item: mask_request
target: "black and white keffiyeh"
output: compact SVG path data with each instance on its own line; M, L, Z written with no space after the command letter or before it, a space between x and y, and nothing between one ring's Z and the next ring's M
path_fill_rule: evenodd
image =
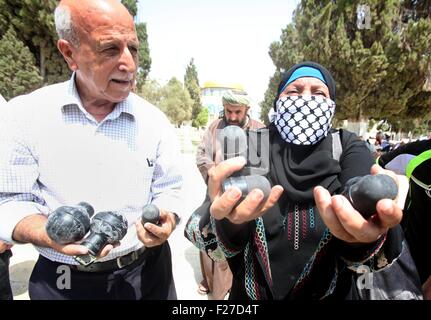
M328 133L335 110L335 102L328 98L321 96L303 96L288 96L279 98L276 104L276 112L275 125L281 136L286 142L298 145L311 145L315 144L325 137Z

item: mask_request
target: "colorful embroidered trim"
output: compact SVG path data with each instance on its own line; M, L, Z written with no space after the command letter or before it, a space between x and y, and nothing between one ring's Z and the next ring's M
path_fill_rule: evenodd
M263 221L262 217L260 217L255 220L256 222L256 230L254 238L254 241L257 248L257 252L260 257L261 258L265 268L265 272L268 280L269 280L269 285L272 286L272 277L269 259L267 243L265 234L265 230Z
M245 275L245 286L247 294L251 300L258 300L260 296L258 283L256 279L256 269L259 265L256 257L253 253L251 248L256 247L256 253L260 258L264 266L264 272L270 286L272 286L272 277L268 253L268 248L265 233L264 225L262 217L260 217L255 220L256 228L253 239L253 242L249 241L246 246L244 253Z
M210 219L211 227L213 232L216 236L217 241L218 245L222 251L224 255L228 258L230 258L236 255L241 251L232 249L225 245L218 236L217 234L215 222L215 220L211 215Z
M312 230L315 226L314 208L311 204L309 208L310 220L310 227Z
M369 251L371 252L366 258L361 261L357 262L350 261L342 257L341 258L346 264L349 269L356 272L358 267L362 266L365 263L372 259L382 248L385 242L387 237L387 233L384 234L384 235L380 237L375 246Z
M329 242L332 238L332 234L330 233L329 229L326 228L316 250L310 259L307 263L302 272L295 285L296 288L309 274L316 260L316 257L319 255L322 250Z
M246 246L244 251L245 275L245 287L248 297L252 300L259 300L260 297L258 284L256 280L256 276L255 272L256 268L256 262L253 254L251 249L252 245L249 241Z

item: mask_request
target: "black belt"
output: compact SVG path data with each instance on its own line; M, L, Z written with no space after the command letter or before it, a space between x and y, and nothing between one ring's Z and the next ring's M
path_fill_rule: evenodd
M83 272L97 272L112 271L117 270L130 265L139 259L146 250L145 245L139 249L131 252L127 254L114 259L102 262L96 262L91 264L87 266L79 265L70 265L71 269Z

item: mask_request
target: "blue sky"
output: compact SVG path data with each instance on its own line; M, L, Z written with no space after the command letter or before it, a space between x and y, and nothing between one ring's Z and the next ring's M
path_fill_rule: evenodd
M139 8L138 19L147 23L150 51L152 62L150 77L164 83L174 76L182 81L188 63L193 56L196 65L201 86L205 81L215 81L242 84L253 100L257 103L261 101L268 84L269 78L275 70L268 53L271 42L279 40L282 30L291 21L291 17L298 1L276 0L257 0L253 1L239 0L216 0L212 1L204 0L139 0Z

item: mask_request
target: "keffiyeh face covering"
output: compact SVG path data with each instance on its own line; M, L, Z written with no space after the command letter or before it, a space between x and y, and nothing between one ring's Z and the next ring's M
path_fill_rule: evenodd
M286 142L298 145L311 145L315 144L324 138L328 133L335 110L335 102L328 98L321 96L307 96L288 96L279 98L276 104L276 115L275 124L280 135Z

